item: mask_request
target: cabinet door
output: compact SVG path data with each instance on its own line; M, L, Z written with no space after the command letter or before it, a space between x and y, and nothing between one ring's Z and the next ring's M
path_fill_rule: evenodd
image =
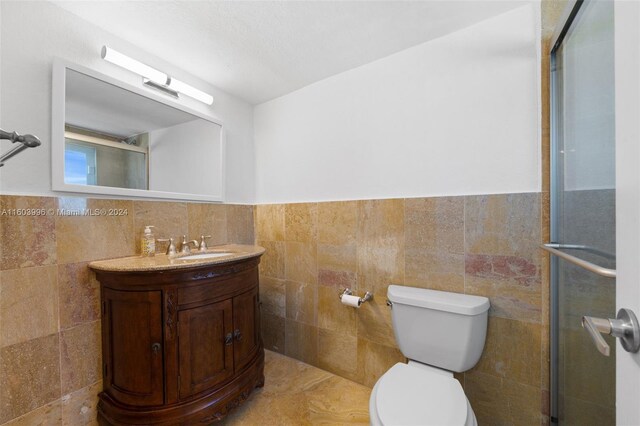
M251 361L255 355L260 341L258 291L256 287L255 289L237 296L233 298L234 326L234 358L235 370L238 371Z
M164 394L163 389L163 367L161 301L161 291L139 292L119 291L104 289L103 344L105 391L122 403L139 406L163 405Z
M179 368L179 396L181 400L208 389L232 376L234 372L233 367L233 344L232 335L233 329L232 306L231 299L220 302L189 309L178 311Z

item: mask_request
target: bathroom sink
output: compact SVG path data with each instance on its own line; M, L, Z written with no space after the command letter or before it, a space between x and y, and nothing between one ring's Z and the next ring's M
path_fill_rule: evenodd
M177 260L198 260L209 259L227 256L235 254L232 252L213 252L211 253L204 253L194 254L178 258Z

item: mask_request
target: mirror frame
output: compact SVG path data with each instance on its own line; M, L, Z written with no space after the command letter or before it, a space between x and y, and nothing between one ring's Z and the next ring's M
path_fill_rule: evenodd
M175 102L158 94L153 93L141 87L139 88L83 66L58 58L54 58L52 77L52 108L51 153L52 175L52 190L82 194L89 194L112 195L122 197L129 197L224 202L225 194L225 150L226 140L225 129L222 121L215 117L207 115ZM219 168L221 187L220 194L208 195L112 187L92 185L78 185L65 183L64 179L65 157L65 138L64 134L65 122L66 73L67 69L80 73L169 106L198 117L221 126L220 137L220 161Z

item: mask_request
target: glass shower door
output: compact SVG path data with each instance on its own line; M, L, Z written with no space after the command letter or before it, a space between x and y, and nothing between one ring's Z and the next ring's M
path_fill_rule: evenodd
M579 1L552 52L552 91L553 103L552 148L551 237L561 251L600 266L615 269L615 130L614 89L614 38L613 1ZM552 256L551 275L552 305L552 420L563 425L615 425L615 338L605 336L612 353L607 357L598 352L588 333L581 326L582 315L615 319L615 278L604 277L556 256Z

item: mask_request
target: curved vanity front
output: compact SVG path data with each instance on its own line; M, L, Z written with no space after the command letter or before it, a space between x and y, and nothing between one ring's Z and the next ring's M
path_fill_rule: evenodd
M180 425L209 424L221 419L232 409L244 401L254 388L264 385L264 352L260 331L258 264L265 249L255 246L230 245L208 250L218 256L192 256L190 260L159 255L149 258L133 257L93 262L89 265L95 272L101 286L102 316L103 392L99 394L98 420L101 425Z

